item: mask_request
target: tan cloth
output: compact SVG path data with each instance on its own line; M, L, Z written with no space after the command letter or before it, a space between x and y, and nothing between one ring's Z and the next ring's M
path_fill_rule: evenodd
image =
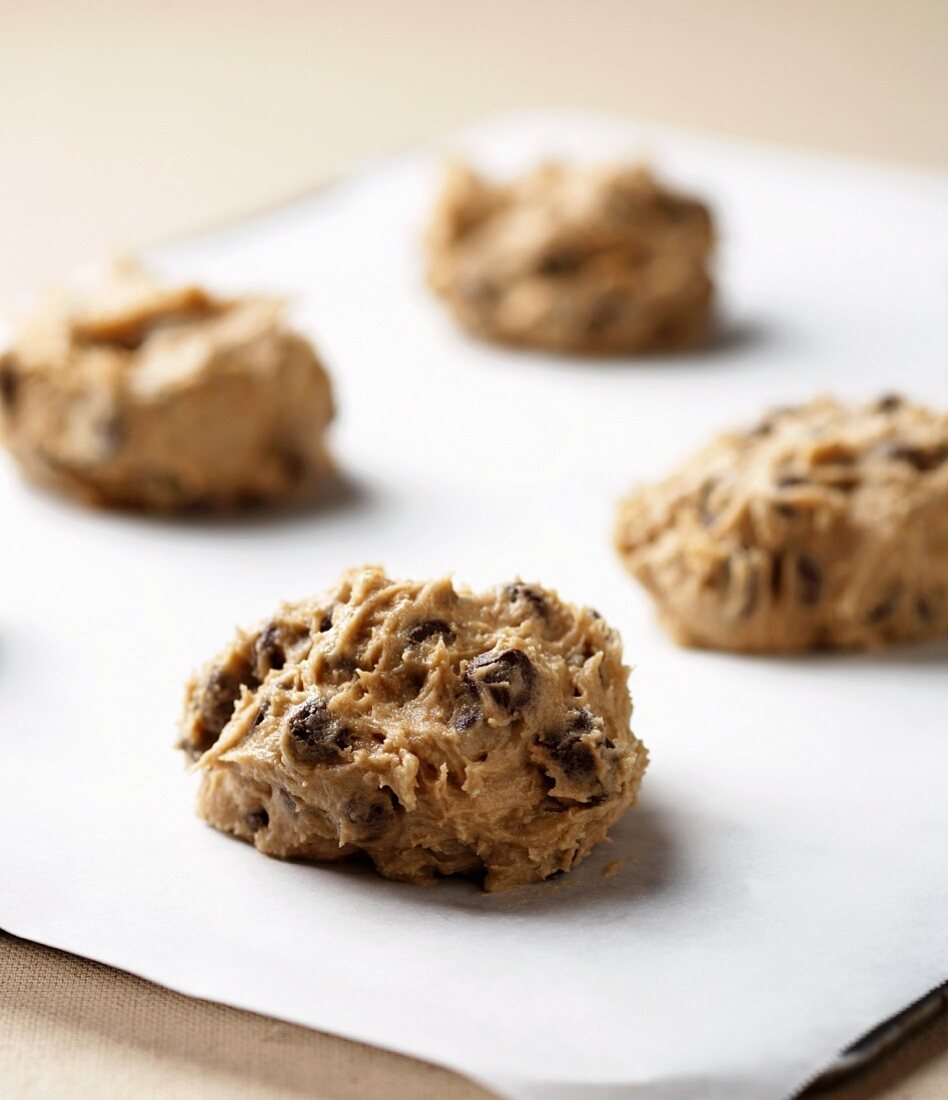
M314 1100L353 1100L381 1095L388 1100L489 1100L490 1093L458 1075L423 1062L242 1011L185 997L118 970L0 934L0 1091L12 1100L49 1100L68 1096L72 1100L108 1100L115 1098L203 1100L281 1100L305 1096ZM859 1076L828 1090L805 1094L825 1100L943 1100L948 1068L948 1013L944 1013Z
M797 0L793 3L754 3L749 0L480 0L474 5L436 0L270 0L230 0L223 21L220 6L207 0L99 0L94 4L0 0L0 243L0 296L31 285L89 257L240 215L302 190L351 162L414 142L490 112L544 104L595 109L800 147L948 167L948 131L940 105L948 101L948 5L938 0Z
M486 1100L491 1094L456 1074L419 1061L235 1009L185 997L125 973L0 933L0 1094L7 1100L108 1100L112 1098L204 1100L282 1100L303 1096L317 1100L349 1100L377 1096L392 1100Z

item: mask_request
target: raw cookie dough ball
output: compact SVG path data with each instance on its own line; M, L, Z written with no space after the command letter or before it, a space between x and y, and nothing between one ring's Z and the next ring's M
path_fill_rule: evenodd
M328 377L309 342L286 326L281 302L260 298L217 299L198 286L168 288L158 285L139 266L119 264L96 286L47 301L22 330L12 350L0 359L0 434L27 476L95 504L158 510L234 507L307 495L326 476L329 466L323 436L334 410Z
M703 203L665 190L644 168L578 169L551 163L507 185L491 183L464 166L454 166L449 173L429 231L429 282L466 329L477 335L500 342L566 352L623 353L676 350L701 344L711 327L712 283L707 270L713 243L712 218Z
M251 842L268 855L333 861L362 851L386 878L425 883L436 874L484 874L488 891L539 880L577 865L635 799L648 755L630 729L631 705L619 638L595 612L565 604L554 593L519 582L478 595L454 588L449 578L422 583L392 581L378 568L350 571L324 596L283 606L267 625L238 637L189 684L181 743L203 774L198 811L212 825Z
M655 597L664 623L679 642L689 645L753 652L783 652L828 647L875 647L902 641L930 639L948 632L948 417L892 395L857 409L823 397L797 408L775 409L751 430L723 434L664 481L633 492L620 506L616 544L626 566Z

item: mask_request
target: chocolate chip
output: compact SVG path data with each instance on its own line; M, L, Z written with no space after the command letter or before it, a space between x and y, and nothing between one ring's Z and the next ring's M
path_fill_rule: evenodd
M551 758L571 781L588 781L596 772L596 759L594 751L588 743L583 740L583 735L593 729L592 717L588 710L583 709L574 713L562 728L547 733L538 738L537 743L548 752Z
M120 450L127 440L127 428L123 417L116 412L98 425L96 431L103 448L108 454L113 454Z
M835 471L824 476L825 483L831 488L840 492L851 492L858 488L861 483L861 479L857 474Z
M251 688L257 687L258 683L248 662L239 663L233 668L226 669L221 667L213 669L195 694L195 701L198 712L198 718L191 736L181 745L190 757L197 758L214 745L233 714L235 704L240 695L243 684Z
M285 478L291 485L300 485L305 478L307 470L307 463L303 456L297 451L287 448L281 448L276 455L278 463Z
M594 728L593 718L591 712L585 708L580 708L571 719L569 729L585 732Z
M263 722L270 710L270 704L268 700L264 700L258 710L253 722L253 728L257 727Z
M417 623L410 628L407 635L409 644L416 645L436 635L440 635L448 645L455 640L455 634L447 622L437 619L432 619Z
M262 509L267 503L267 497L260 492L240 490L233 498L235 508L242 511L252 511ZM215 504L214 498L208 495L193 501L190 507L199 512L208 512L213 511Z
M588 780L595 772L595 757L588 745L580 739L579 734L566 734L555 740L550 736L539 741L563 771L567 778L574 781Z
M893 393L888 393L879 397L872 407L873 411L887 413L893 412L904 404L904 400L899 394Z
M290 714L287 721L288 743L297 759L308 763L321 764L338 761L344 751L350 747L350 733L329 711L326 703L322 698L314 697L296 707Z
M891 617L896 609L902 591L901 586L895 585L884 599L867 613L866 620L867 624L874 625L882 622Z
M774 423L771 417L767 416L746 432L749 437L756 438L763 438L771 435L774 429Z
M679 319L666 319L656 326L653 333L654 341L657 346L664 346L673 345L678 343L684 327Z
M818 602L821 594L823 583L823 573L818 564L811 558L805 555L801 555L797 558L796 565L797 592L800 603L806 606L812 606Z
M548 609L546 601L542 593L535 588L522 582L515 582L506 587L505 591L511 603L525 603L532 612L542 618L546 619L548 615Z
M782 594L783 586L783 560L782 556L778 554L774 554L771 560L770 581L770 590L773 601L777 602Z
M11 355L0 360L0 403L11 412L15 406L20 386L20 377L13 365L14 360Z
M566 812L570 806L561 800L551 796L546 796L540 806L541 811L546 813L559 814ZM547 879L553 878L563 872L555 872L554 875L547 876Z
M235 703L239 696L242 684L242 678L234 673L226 671L221 668L215 668L210 674L205 684L201 695L200 704L202 723L205 731L211 739L210 744L215 741L232 716Z
M588 251L572 246L561 246L552 249L542 256L537 264L536 269L537 274L546 277L556 277L576 273L589 257Z
M255 667L258 676L262 679L269 670L281 670L284 666L286 657L282 641L282 632L278 623L270 623L258 636L254 644Z
M594 336L613 326L622 316L624 305L624 300L621 294L611 291L607 291L595 300L588 314L585 327L588 335Z
M919 472L925 473L936 469L948 459L948 444L935 445L928 447L919 447L902 444L893 444L886 451L887 457L893 460L906 462Z
M923 596L918 596L915 603L916 614L922 622L929 623L933 621L935 617L935 611L931 602Z
M369 837L378 836L390 824L394 817L394 808L391 796L387 796L383 791L375 798L357 796L351 799L345 804L344 811L346 818L364 834Z
M667 221L676 225L689 220L692 216L695 210L694 206L687 202L683 201L672 195L657 193L654 197L654 205Z
M481 718L480 708L475 705L471 704L464 707L459 711L454 720L454 727L456 731L463 732L475 725Z
M809 479L800 475L785 474L778 477L776 483L779 488L791 488L811 484Z
M266 810L260 808L260 810L247 813L245 816L245 821L252 833L256 833L261 829L267 826L269 822L269 817Z
M481 655L471 662L465 674L466 681L476 689L485 691L496 704L512 714L529 703L535 690L536 672L527 655L520 650L512 649L498 654L489 653Z

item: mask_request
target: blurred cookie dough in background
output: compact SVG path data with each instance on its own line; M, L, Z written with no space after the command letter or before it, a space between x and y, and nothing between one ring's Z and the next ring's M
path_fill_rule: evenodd
M133 260L116 263L89 284L48 296L20 329L11 348L0 358L0 435L28 478L94 505L161 511L235 508L300 499L312 494L332 471L323 436L334 412L329 378L310 342L288 326L282 301L261 297L219 298L200 286L164 286Z
M423 884L453 873L476 875L489 891L537 881L578 864L636 798L648 756L630 728L631 705L620 639L596 612L565 603L552 591L517 582L479 594L454 586L449 577L421 583L391 580L377 567L349 571L323 596L283 606L267 624L242 633L193 680L188 689L181 744L203 774L198 811L211 825L242 838L270 856L334 861L362 852L388 878Z
M579 167L551 162L510 183L491 182L463 163L450 164L429 230L429 282L463 327L475 335L500 343L582 354L622 354L676 351L702 345L712 328L713 287L709 267L715 239L710 211L701 201L669 190L643 167Z
M948 416L891 394L858 408L823 396L799 407L774 409L749 430L724 433L660 483L635 490L620 506L615 542L625 565L655 598L663 623L681 644L750 652L785 652L818 648L874 648L898 642L932 639L948 632Z

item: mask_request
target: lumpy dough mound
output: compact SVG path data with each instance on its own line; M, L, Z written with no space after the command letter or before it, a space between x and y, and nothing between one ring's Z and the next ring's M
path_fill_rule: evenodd
M749 430L725 433L658 484L638 488L620 505L616 541L623 562L655 598L664 624L682 644L752 652L786 652L818 648L874 648L894 643L931 639L948 632L948 417L890 394L860 408L822 397L799 407L774 409Z
M703 203L667 190L645 168L583 168L550 163L508 184L489 181L464 164L451 166L429 227L429 282L466 330L493 341L561 352L616 354L674 351L701 345L711 332L713 289L709 268L714 236L710 212Z
M281 302L258 297L218 298L198 286L167 287L158 283L138 264L118 264L96 283L48 298L22 328L11 350L0 358L0 434L27 477L95 505L162 511L236 508L309 496L322 486L331 468L323 438L334 411L329 379L309 342L286 325Z
M180 742L202 775L198 811L212 825L250 842L267 855L326 861L364 853L387 878L419 883L454 872L481 876L488 891L533 882L576 866L636 798L648 754L630 730L631 704L619 638L595 611L566 604L553 592L519 582L478 594L455 588L449 578L420 583L390 580L378 567L347 572L324 596L285 605L266 624L242 633L189 684Z

